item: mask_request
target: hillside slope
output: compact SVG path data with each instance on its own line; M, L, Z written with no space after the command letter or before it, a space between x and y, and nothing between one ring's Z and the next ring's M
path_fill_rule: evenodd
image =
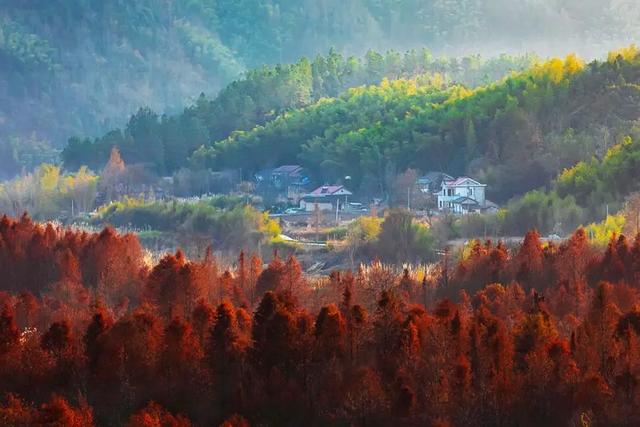
M160 0L95 2L82 0L22 1L0 0L0 139L25 136L33 132L59 145L73 134L93 134L106 131L144 104L162 111L173 110L201 91L214 92L226 82L239 75L246 68L243 60L225 46L213 29L215 11L205 2L165 2Z
M340 97L295 111L248 132L239 132L226 139L200 149L193 157L194 164L215 168L236 167L249 172L269 164L300 162L320 181L337 181L349 174L357 191L388 190L392 177L408 168L424 171L435 169L457 174L468 173L488 183L490 197L500 202L548 183L564 169L592 156L601 156L622 136L626 135L640 117L640 61L637 50L630 48L611 54L607 61L598 61L585 65L575 56L552 60L498 83L472 90L438 87L431 81L383 82L383 86L355 89Z
M247 131L276 119L286 112L311 105L324 98L335 98L349 88L364 85L378 84L383 78L397 79L421 77L435 80L445 87L456 83L474 87L498 80L513 72L528 68L536 58L532 55L514 56L505 55L495 58L485 59L477 55L459 58L436 58L426 49L404 52L389 51L383 54L371 50L363 57L345 57L332 48L326 56L317 56L313 61L303 58L296 63L262 67L249 71L241 78L228 85L214 98L200 97L195 104L176 115L162 117L149 108L139 110L121 130L117 129L93 140L86 138L72 138L62 154L67 169L76 169L82 165L87 165L95 170L101 168L108 158L112 146L119 146L127 163L148 163L157 173L169 174L186 165L189 155L201 145L226 138L234 131Z
M635 2L615 0L597 1L572 0L560 2L535 0L482 2L475 0L404 1L390 0L170 0L111 1L73 0L0 0L0 140L12 137L25 138L33 132L60 145L71 135L97 135L121 124L140 107L147 106L160 113L176 111L202 92L212 94L244 70L267 64L290 63L304 56L313 56L334 46L342 53L361 55L369 49L382 51L392 48L399 50L425 46L439 54L458 55L470 52L536 51L544 54L588 47L591 51L602 51L617 43L638 40L637 18L640 10Z

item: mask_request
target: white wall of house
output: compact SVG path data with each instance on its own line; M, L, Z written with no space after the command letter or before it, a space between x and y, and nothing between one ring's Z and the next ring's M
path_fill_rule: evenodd
M454 213L458 214L462 214L464 213L462 205L455 203L451 203L447 202L447 207L446 205L444 209L448 209Z
M300 200L300 208L308 212L314 212L317 204L319 211L334 211L334 204L328 201L326 202L308 202L304 200Z
M463 186L449 187L443 186L443 188L438 194L438 199L444 201L448 202L457 199L461 197L467 197L472 199L483 205L485 201L485 187L481 185L478 186L471 185L467 186Z
M455 200L461 197L467 197L474 200L480 204L481 206L485 204L486 198L485 193L486 185L481 184L473 180L469 179L467 181L455 185L447 184L447 182L443 182L441 190L437 195L439 209L450 209L456 211L456 209L452 203Z

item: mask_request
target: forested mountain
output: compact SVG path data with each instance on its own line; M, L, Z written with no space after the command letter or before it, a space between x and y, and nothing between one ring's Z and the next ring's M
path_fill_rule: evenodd
M189 1L166 2L158 0L130 1L117 0L108 2L84 0L23 1L1 0L0 5L0 119L0 138L25 135L35 132L59 144L73 134L92 134L108 130L141 106L146 105L163 111L182 106L192 97L203 91L214 92L225 82L238 76L245 67L243 59L227 48L217 35L215 9L211 2Z
M382 54L370 50L364 57L345 57L332 48L326 56L317 56L312 62L304 58L295 63L261 67L247 72L244 78L235 81L223 89L218 96L210 99L202 95L195 104L175 116L161 116L147 107L133 115L124 129L112 131L94 140L87 138L72 138L62 154L66 168L74 168L87 165L95 170L104 165L113 146L119 146L127 163L147 163L158 173L169 174L188 164L187 160L194 150L203 145L226 138L234 131L247 131L277 118L288 111L308 106L324 98L335 98L349 88L380 83L381 79L418 78L444 88L456 83L471 87L487 84L514 72L528 68L535 60L535 56L527 55L514 57L506 55L486 60L477 55L458 58L436 58L427 50L412 50L402 54L393 50Z
M0 138L5 142L9 137L28 138L34 133L59 145L71 135L97 135L122 124L124 119L141 107L147 106L161 114L190 104L201 92L212 94L246 70L267 64L292 63L304 56L312 57L335 46L340 53L362 55L369 49L383 51L392 48L401 50L424 45L437 54L456 55L469 52L537 51L543 54L589 47L589 53L605 51L613 45L638 39L637 6L633 0L512 1L446 0L425 1L367 0L170 0L115 1L71 0L0 0Z
M640 116L639 104L640 59L636 49L631 48L611 53L607 61L596 61L586 65L575 56L551 60L500 82L471 90L460 86L446 87L431 79L414 79L383 82L380 86L353 89L337 98L321 101L310 107L290 112L249 132L238 132L223 140L198 150L193 157L194 164L215 168L234 167L251 172L269 164L300 162L320 181L338 181L347 175L351 177L354 188L365 193L385 192L394 176L408 168L420 170L445 170L451 173L469 173L488 183L491 198L500 201L548 183L564 169L593 156L603 156L607 150L632 130Z
M637 232L640 228L640 208L638 194L640 190L640 130L636 123L630 131L630 135L622 138L600 158L593 156L563 171L548 187L546 191L538 190L531 191L508 204L502 227L507 234L519 234L534 226L544 234L556 230L559 225L566 230L570 230L583 224L604 219L604 225L611 220L609 213L619 212L618 218L623 220L621 227L628 231ZM619 233L623 230L614 229L611 233Z
M317 181L336 182L349 175L353 188L365 196L386 193L396 175L409 168L470 174L490 184L490 198L500 202L551 182L556 176L579 161L604 156L608 149L632 132L640 115L637 105L640 62L637 49L631 47L612 52L607 59L586 64L575 55L537 63L533 57L502 57L488 61L475 56L446 60L433 58L427 51L411 51L403 55L391 51L384 55L369 52L364 59L347 58L333 51L310 62L304 59L295 64L261 68L228 86L214 99L203 98L177 116L161 116L148 109L141 109L123 130L115 130L96 140L72 138L62 154L66 167L74 170L85 164L94 169L101 168L114 145L119 147L128 163L145 162L161 174L172 173L182 167L219 169L240 168L246 176L262 168L285 163L302 163ZM524 69L502 81L499 77Z

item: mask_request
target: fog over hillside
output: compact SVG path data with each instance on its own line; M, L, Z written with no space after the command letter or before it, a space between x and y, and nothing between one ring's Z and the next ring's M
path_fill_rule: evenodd
M248 69L267 63L294 62L302 56L314 56L333 47L343 54L362 54L368 50L428 48L438 55L518 53L534 52L543 56L574 51L586 57L600 56L610 49L635 42L640 32L636 24L640 11L640 4L632 0L432 0L143 0L139 1L49 0L0 0L0 140L4 143L32 138L49 140L56 146L62 146L71 135L97 135L122 124L140 107L147 106L160 113L172 113L194 102L200 93L213 94Z

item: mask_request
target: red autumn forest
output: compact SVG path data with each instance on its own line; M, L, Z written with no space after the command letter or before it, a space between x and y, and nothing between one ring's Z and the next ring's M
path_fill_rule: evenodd
M4 216L0 222L0 392L0 425L111 426L293 426L306 425L375 426L399 423L409 426L493 426L640 425L640 238L614 237L604 251L591 245L582 229L562 244L542 244L536 231L529 232L518 249L488 242L474 244L460 260L446 259L426 275L408 270L399 273L379 263L351 272L336 272L322 278L304 276L296 259L274 256L265 268L260 258L241 253L233 268L226 269L209 253L201 260L188 260L179 251L150 266L135 236L118 236L111 228L95 234L37 224L26 215L16 221Z

